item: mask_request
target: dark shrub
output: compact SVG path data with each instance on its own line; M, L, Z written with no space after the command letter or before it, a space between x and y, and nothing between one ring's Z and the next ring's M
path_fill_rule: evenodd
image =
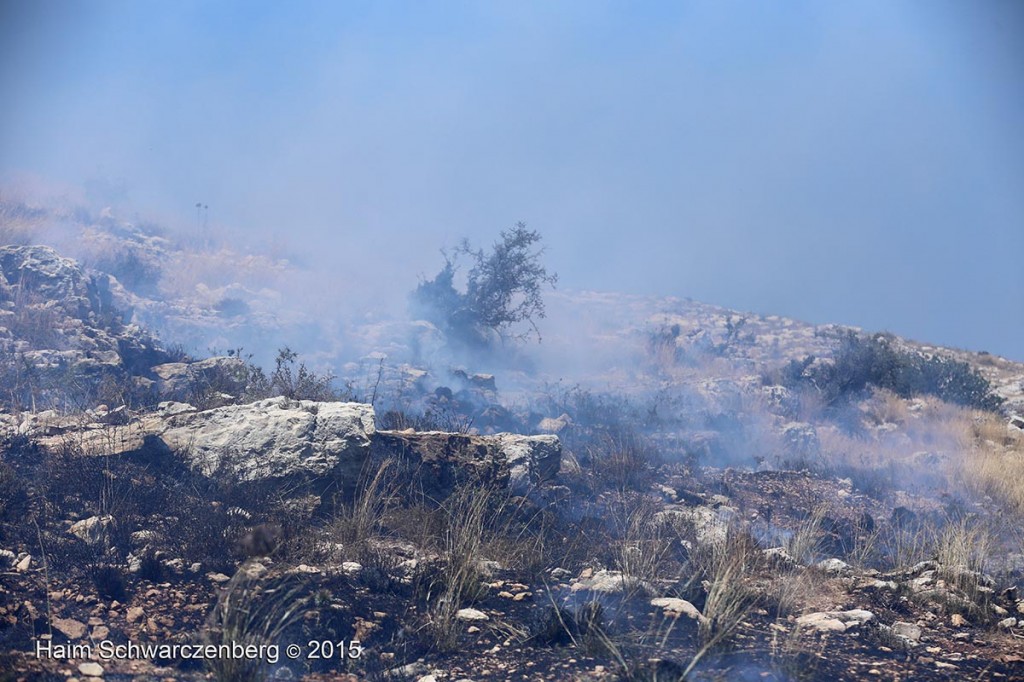
M813 356L793 361L767 378L768 382L781 384L792 388L813 388L821 395L827 405L835 405L859 394L870 386L887 389L904 398L919 395L932 395L948 402L978 409L995 410L1001 405L1002 399L992 393L989 381L966 363L938 355L930 355L897 347L890 335L862 336L851 331L839 337L834 363L816 363Z
M558 275L548 272L539 261L543 251L534 247L541 239L540 233L526 229L525 223L518 223L513 229L501 232L501 239L494 244L490 253L473 249L464 241L452 257L445 256L446 264L432 280L422 282L412 295L412 302L417 312L438 326L452 342L473 346L486 345L492 334L508 335L517 324L526 322L530 329L512 336L522 339L534 334L540 337L535 320L545 318L544 302L541 293L544 285L555 285ZM463 293L455 288L454 281L460 254L473 259L473 265L468 274L466 289Z

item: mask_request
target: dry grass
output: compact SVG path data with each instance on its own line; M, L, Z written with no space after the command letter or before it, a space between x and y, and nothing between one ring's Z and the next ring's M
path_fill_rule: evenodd
M665 567L666 560L672 548L673 533L666 524L658 522L655 518L660 506L649 503L641 503L622 509L621 518L616 520L620 528L619 533L620 539L616 544L617 563L624 576L643 581L651 581L657 579Z
M964 483L970 491L980 495L987 495L1002 505L1006 511L1019 515L1024 515L1024 433L1010 429L1000 417L984 413L975 413L965 426L966 437L971 442L960 468Z
M984 414L946 403L935 398L917 398L911 403L885 391L876 391L874 397L862 406L864 424L880 428L849 432L834 426L817 428L822 454L822 466L826 473L852 478L857 489L879 498L893 490L913 490L932 496L963 491L961 463L970 459L973 439L968 427L976 415Z
M792 572L779 572L773 575L770 585L765 591L774 604L774 616L781 619L793 614L798 614L808 610L821 610L832 600L836 598L834 584L830 584L827 576L818 571L808 570L797 570Z
M380 464L372 475L364 471L360 487L351 503L341 505L331 525L331 534L335 540L344 543L346 547L361 548L371 539L380 536L383 530L385 514L397 499L397 489L391 475L394 463L389 458Z
M653 470L659 459L658 454L646 438L634 432L617 432L602 437L593 445L587 449L591 470L601 485L620 491L645 489L653 478Z
M881 539L886 553L881 567L894 569L910 567L920 562L933 557L936 544L936 529L928 524L923 526L905 528L896 526L890 527Z
M45 212L40 209L34 209L21 202L0 199L0 244L7 245L25 245L30 244L37 240L46 217Z
M985 589L983 575L996 544L995 539L984 525L964 519L948 523L938 538L936 549L940 577L964 591L972 604L981 605L984 612L988 610L984 608L991 599L991 592Z
M866 414L867 418L879 425L889 424L904 425L910 417L910 412L907 400L886 389L876 389L873 393L873 399L869 405Z
M426 580L423 588L429 616L428 629L432 643L439 651L451 651L458 646L458 635L461 625L456 616L459 610L482 596L483 590L479 566L488 522L491 496L486 489L468 487L456 491L442 506L447 521L442 540L442 557L436 573Z
M816 559L819 552L823 536L822 529L822 523L828 511L827 505L819 505L813 509L808 516L797 528L786 544L786 551L799 563L805 565L811 563Z
M261 585L243 566L229 582L207 620L204 636L205 643L230 647L234 645L264 647L278 644L286 630L298 622L306 602L299 597L300 586L283 582ZM207 667L218 682L248 682L266 679L270 667L263 659L228 656L207 658Z
M741 624L755 602L755 595L745 579L753 573L759 554L755 543L748 534L731 527L725 541L706 547L701 563L701 571L706 577L704 584L707 593L703 610L704 619L700 621L698 631L701 646L681 676L684 680L703 657L727 641Z

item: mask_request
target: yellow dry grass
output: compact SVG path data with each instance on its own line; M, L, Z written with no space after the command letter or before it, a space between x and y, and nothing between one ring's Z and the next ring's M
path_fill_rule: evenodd
M1003 506L1006 511L1024 515L1024 432L1009 427L999 416L975 412L966 424L965 433L970 445L966 452L960 468L964 484L974 493L988 496Z

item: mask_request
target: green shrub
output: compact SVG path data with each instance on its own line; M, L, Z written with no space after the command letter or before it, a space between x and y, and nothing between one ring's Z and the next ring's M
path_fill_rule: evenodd
M995 410L1001 405L1002 399L991 391L990 383L976 370L966 363L943 356L905 350L896 346L891 336L883 334L864 336L850 331L840 337L833 363L816 363L813 356L793 361L766 379L771 383L777 383L793 388L814 388L828 405L833 405L857 395L870 386L887 389L904 398L920 395L931 395L948 402L978 409Z

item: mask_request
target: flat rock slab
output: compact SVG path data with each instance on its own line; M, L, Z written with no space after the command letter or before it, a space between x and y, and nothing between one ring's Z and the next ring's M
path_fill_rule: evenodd
M870 621L874 618L874 614L869 611L858 609L842 611L817 612L800 616L796 620L798 626L821 632L843 632L851 628Z

